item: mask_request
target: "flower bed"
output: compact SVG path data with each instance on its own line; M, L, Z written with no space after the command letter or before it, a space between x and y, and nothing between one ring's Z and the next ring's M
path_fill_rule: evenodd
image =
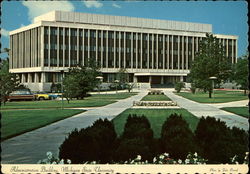
M133 106L177 106L177 103L172 101L134 101L133 104Z
M150 90L152 91L148 92L148 95L163 95L164 94L162 90Z

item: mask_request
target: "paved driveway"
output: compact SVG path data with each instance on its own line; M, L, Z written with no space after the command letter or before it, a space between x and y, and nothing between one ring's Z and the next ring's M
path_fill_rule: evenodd
M79 129L87 127L93 124L94 121L100 118L106 118L110 120L128 108L130 108L135 100L139 100L147 94L147 91L143 90L137 95L124 99L112 104L90 110L85 112L52 124L42 128L32 131L10 139L5 141L1 143L2 149L2 153L1 155L2 159L1 163L6 164L36 164L40 160L46 158L46 152L50 151L57 156L59 147L62 143L69 132L76 128Z

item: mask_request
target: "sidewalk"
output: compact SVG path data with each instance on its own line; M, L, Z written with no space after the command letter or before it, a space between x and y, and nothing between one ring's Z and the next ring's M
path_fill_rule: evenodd
M176 102L177 102L178 106L179 106L187 110L191 113L199 118L203 116L209 116L214 117L223 121L226 122L227 126L231 127L235 126L236 127L241 128L248 131L249 127L248 119L237 115L232 113L227 112L219 109L211 104L204 104L196 102L174 94L172 91L168 90L164 90L164 93L171 99Z
M85 112L52 124L42 128L32 131L10 139L5 141L1 143L2 151L1 157L2 159L2 164L36 164L40 160L46 158L46 152L50 151L57 156L59 151L59 147L65 139L65 138L70 132L76 128L79 129L87 127L92 125L94 121L100 118L106 118L110 120L128 108L130 108L135 100L139 100L147 94L147 90L143 90L137 95L119 101L115 103L89 110Z
M207 105L213 106L218 108L229 107L244 107L242 106L246 107L249 102L248 98L247 100L236 101L224 103L220 103L210 104Z

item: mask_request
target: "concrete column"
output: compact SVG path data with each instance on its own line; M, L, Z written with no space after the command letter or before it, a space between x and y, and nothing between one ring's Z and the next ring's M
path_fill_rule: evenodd
M164 84L164 76L161 76L161 84Z
M65 41L65 28L63 28L63 67L65 67L65 46L66 48Z
M178 66L177 67L179 71L180 69L180 37L179 34L177 40L178 38L177 42L177 46L178 44L177 48L178 52L177 50L178 53L177 55L178 61Z
M171 58L172 62L171 61L172 67L173 70L173 54L174 56L173 49L173 35L171 36L172 38L172 54Z
M181 67L182 65L182 70L184 70L184 56L185 58L184 51L184 44L185 36L182 36L182 49L183 47L182 52L182 63Z
M96 30L96 64L98 61L98 30Z
M183 82L183 76L180 76L180 81Z
M188 36L186 36L186 68L185 68L187 71L188 67Z
M138 67L138 33L136 33L136 70Z
M159 62L158 61L159 56L158 49L158 37L159 37L157 33L156 36L156 69L160 69L158 67Z
M71 36L71 28L69 28L69 38L68 36L69 42L69 51L68 55L69 59L68 58L69 63L69 67L71 67L71 40L70 42L71 38L70 40Z
M147 45L147 69L149 69L149 60L150 62L149 57L150 53L149 44L149 32L147 35L147 42L148 40Z
M50 42L50 33L51 35L50 25L48 28L48 67L50 67L50 47L51 49Z
M152 69L154 69L154 34L152 34L152 60L151 58L152 62Z
M140 69L144 68L142 67L142 63L143 53L142 55L143 51L143 45L142 47L143 41L142 43L143 37L143 33L141 33L141 45L140 43L141 47L140 60L141 58L140 63Z
M119 62L118 67L120 70L121 66L121 33L119 30L119 47L118 51L119 57Z
M89 62L90 56L90 29L88 29L88 55L87 59Z
M77 28L77 64L79 64L79 28Z
M229 46L228 48L228 39L226 39L226 56L229 57L228 50Z
M235 63L237 63L238 51L238 40L236 38L235 42L236 46L235 44L236 48L235 50L236 50L235 54L236 60L235 58Z
M25 83L25 77L24 73L21 73L21 83Z
M42 72L41 75L41 83L45 83L46 81L45 72Z
M169 53L169 35L167 35L167 53L168 51L167 56L167 68L169 71L169 62L170 58Z
M151 85L152 80L152 76L149 76L149 82Z
M233 60L231 60L233 64L234 62L234 49L233 51L234 45L234 40L231 41L232 45L232 49L231 52L232 50L232 55L231 59Z
M165 45L165 35L163 35L163 41L162 39L163 43L163 69L165 70L166 69L165 64L165 52L166 54Z
M82 41L82 64L84 67L85 63L85 58L84 60L85 56L84 58L85 52L85 43L84 45L85 37L85 31L83 28L82 35L83 35L82 38L83 36ZM102 67L102 64L101 65Z
M136 82L137 84L137 76L134 76L134 80L133 78L135 84Z
M28 73L28 83L31 83L32 82L31 73Z
M114 68L116 68L116 31L114 31Z
M101 30L101 68L103 68L103 50L104 52L103 45L103 30Z
M34 82L37 83L38 83L38 77L37 73L34 73Z
M59 58L60 60L59 55L60 45L59 40L60 34L59 27L57 27L57 67L59 67L59 60L60 62Z
M41 40L40 45L41 45L40 49L41 59L40 58L41 63L40 61L41 67L44 67L44 28L42 25L40 34ZM26 44L27 43L27 39L25 39ZM25 61L25 65L26 63L28 61ZM26 35L25 38L27 38Z
M123 63L123 68L126 68L126 32L124 32L124 48L123 57L124 55L123 59L124 65Z
M131 69L133 69L133 32L131 32L131 51L130 49L131 57Z
M106 68L108 68L108 55L109 57L108 50L108 46L109 48L108 43L108 29L106 32Z
M198 37L196 37L196 52L198 52L198 48L199 42Z
M194 59L194 37L192 37L192 62Z

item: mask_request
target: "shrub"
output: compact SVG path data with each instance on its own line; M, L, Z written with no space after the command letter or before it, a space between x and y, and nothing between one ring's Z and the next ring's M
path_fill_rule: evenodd
M238 156L238 162L242 163L244 159L245 153L248 149L248 134L243 130L236 128L231 129L226 126L225 122L223 122L214 118L210 117L205 117L207 118L202 117L199 122L197 126L197 128L195 132L195 136L197 144L201 147L202 151L201 150L201 155L205 158L209 160L209 163L229 163L231 162L230 158L236 155Z
M172 114L167 118L162 127L161 135L161 139L162 147L164 152L169 152L172 157L176 159L185 159L189 152L193 152L197 151L197 147L194 143L194 136L188 125L188 123L180 116L176 114Z
M184 83L182 82L177 82L175 85L175 89L177 92L178 94L184 86Z
M129 115L126 122L124 129L124 131L119 141L119 144L116 151L117 157L116 155L116 160L121 161L129 160L134 158L139 154L141 155L143 159L150 160L152 160L152 158L157 151L157 141L153 139L153 132L152 130L149 122L145 116L138 117L137 115Z
M194 84L192 82L191 84L191 88L190 89L193 95L194 93L195 95L196 89L196 88Z
M69 159L74 163L82 163L88 161L99 161L99 163L106 163L112 161L114 146L115 148L116 134L112 122L108 121L107 119L103 120L99 119L93 125L93 126L83 129L79 131L75 130L68 135L70 136L68 136L60 147L59 151L60 149L59 157L65 159Z

